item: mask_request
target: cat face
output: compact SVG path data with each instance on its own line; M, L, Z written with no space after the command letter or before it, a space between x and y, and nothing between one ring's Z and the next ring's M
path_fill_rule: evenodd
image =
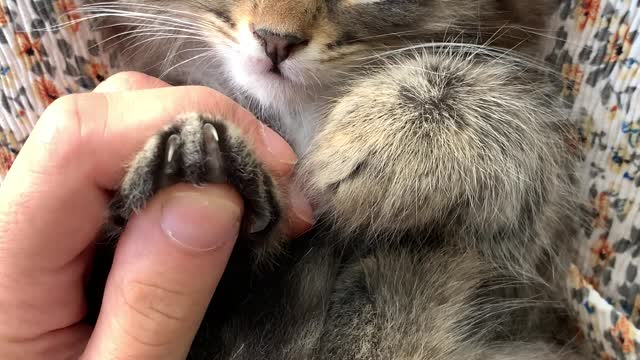
M228 72L231 82L237 87L248 92L264 104L279 100L291 103L293 99L303 99L334 83L350 72L349 66L358 66L377 50L388 50L403 43L406 39L424 32L433 33L445 31L449 21L425 21L429 18L439 17L451 20L451 16L442 4L447 1L367 0L229 0L225 1L191 0L180 5L185 10L203 13L221 30L210 34L211 45L217 49Z
M325 88L349 77L382 54L386 54L412 45L448 41L472 37L476 43L480 43L494 35L496 29L513 19L511 1L523 3L521 0L140 0L136 3L126 2L140 12L153 12L177 19L198 28L198 36L204 38L234 90L250 95L264 105L301 103L318 94ZM526 1L533 4L539 1Z

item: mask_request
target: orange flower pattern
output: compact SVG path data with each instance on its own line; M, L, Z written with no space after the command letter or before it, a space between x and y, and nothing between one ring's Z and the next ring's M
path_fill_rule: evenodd
M58 13L63 14L61 18L61 22L65 23L69 23L69 28L74 32L78 32L80 28L80 23L79 21L81 17L79 12L77 10L77 6L74 0L58 0L54 2L54 7Z
M580 175L584 182L584 204L591 221L585 223L581 236L583 244L569 279L569 289L573 299L576 318L586 343L592 348L595 359L640 359L640 334L636 328L640 325L640 194L640 42L638 36L640 28L640 0L562 0L560 9L553 20L555 44L546 59L557 66L563 83L561 95L572 108L571 114L578 127L584 155L584 163Z
M9 20L5 11L4 6L2 6L1 7L2 3L0 3L0 27L6 26Z
M577 5L575 8L576 15L578 28L582 31L588 26L594 24L598 17L599 10L600 6L600 0L579 0Z
M54 83L45 77L40 77L42 78L34 80L34 85L36 89L36 94L41 103L48 105L50 104L58 98L59 98L61 93Z
M61 96L71 93L89 91L108 76L111 70L107 54L97 45L100 41L98 34L91 31L87 23L78 22L81 16L77 11L78 7L77 0L0 0L0 104L0 183L11 165L21 146L44 108Z

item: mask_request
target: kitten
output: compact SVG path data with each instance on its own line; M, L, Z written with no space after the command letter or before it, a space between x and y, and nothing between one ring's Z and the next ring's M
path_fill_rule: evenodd
M108 36L113 35L127 68L161 76L175 84L201 84L220 90L250 110L289 141L300 156L295 179L313 203L318 221L314 229L296 242L283 242L283 189L275 186L280 181L266 172L239 131L223 119L197 114L186 115L149 141L134 160L113 203L109 228L117 234L131 214L160 189L178 182L202 183L226 181L235 186L244 198L247 211L238 243L192 347L191 359L540 359L579 358L573 349L564 298L564 273L572 255L578 218L575 169L578 154L572 146L573 130L546 70L534 57L539 51L539 39L531 29L542 30L555 2L548 0L125 0L88 5L86 12L109 19ZM105 273L97 274L94 289L99 289ZM109 249L103 249L102 260L109 264Z

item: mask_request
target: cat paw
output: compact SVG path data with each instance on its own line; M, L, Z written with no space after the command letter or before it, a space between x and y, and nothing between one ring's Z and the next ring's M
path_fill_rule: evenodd
M108 228L112 236L119 234L132 214L142 209L150 198L161 190L177 183L188 183L197 185L212 184L229 184L239 192L244 201L245 213L240 232L240 237L249 241L253 248L265 247L272 237L282 217L282 212L275 183L257 159L239 131L231 125L214 118L198 114L190 114L182 117L173 125L151 138L133 161L112 203Z

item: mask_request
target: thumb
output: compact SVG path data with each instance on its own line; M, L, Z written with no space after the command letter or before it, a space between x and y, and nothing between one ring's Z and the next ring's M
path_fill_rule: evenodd
M213 293L223 272L238 234L242 212L242 200L236 192L226 185L212 185L201 187L180 184L163 191L153 198L145 210L130 221L118 244L112 268L106 286L101 312L82 359L185 359Z

